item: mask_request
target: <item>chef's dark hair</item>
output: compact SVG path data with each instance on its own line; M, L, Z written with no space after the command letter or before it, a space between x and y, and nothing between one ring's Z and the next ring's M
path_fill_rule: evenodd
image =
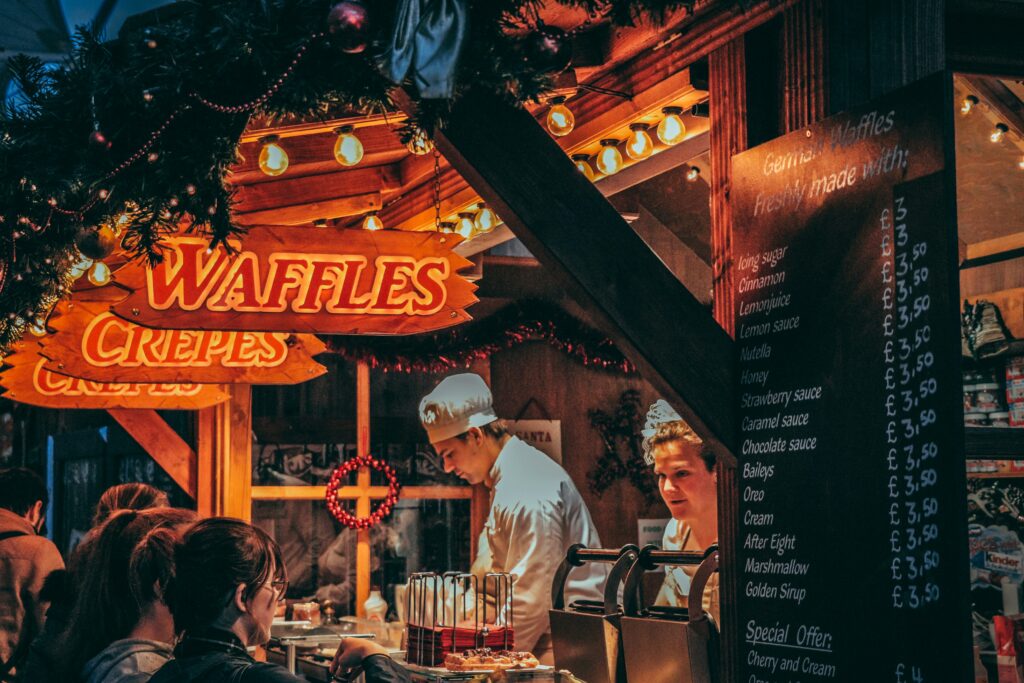
M249 601L267 581L286 579L286 570L279 546L266 532L241 520L221 517L204 519L192 527L184 536L175 553L176 573L169 587L167 601L179 631L190 631L217 624L232 604L237 586L244 583L243 600Z
M503 421L499 419L491 422L478 428L484 435L496 439L500 439L509 433ZM458 440L465 441L468 437L468 431L457 436Z

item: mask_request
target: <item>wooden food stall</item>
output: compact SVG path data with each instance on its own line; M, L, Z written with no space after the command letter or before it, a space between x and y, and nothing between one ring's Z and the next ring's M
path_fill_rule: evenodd
M1000 3L844 3L828 0L659 2L618 0L582 8L575 2L508 3L477 14L451 78L428 83L414 54L411 79L388 82L368 55L385 52L391 25L347 23L370 5L356 1L298 9L292 26L266 7L253 15L245 40L181 3L129 19L107 53L88 42L98 74L129 54L140 62L122 79L141 93L127 105L107 84L94 103L78 167L45 155L10 187L0 221L13 232L2 278L5 398L22 406L106 413L34 412L18 407L20 453L48 437L50 477L69 481L91 470L81 451L99 442L58 433L114 424L152 459L200 514L237 516L268 530L282 545L302 614L311 614L403 620L405 586L422 573L468 572L491 504L486 490L446 473L418 425L417 402L446 374L469 368L492 386L498 414L562 465L581 491L607 549L591 556L636 564L631 587L661 576L668 562L704 563L706 556L654 556L631 545L662 532L668 514L640 451L644 407L663 396L716 454L720 537L712 563L721 575L721 623L699 621L712 655L701 676L718 681L966 680L972 671L965 461L1020 457L1022 441L989 410L975 429L961 427L959 298L996 302L1010 332L1023 335L1017 264L1024 227L1010 211L1004 229L988 230L976 192L1021 150L1024 69L1012 35L1021 13ZM168 54L186 59L174 31L186 27L211 43L189 56L190 74L142 88ZM629 655L615 631L604 630L606 650L608 682L625 683ZM640 595L626 598L625 615L677 639L685 627L659 628ZM988 203L1024 195L1011 164L1003 182ZM619 619L613 590L594 623L599 630ZM993 374L994 391L1016 391L1009 365ZM983 128L1000 154L984 156L970 142ZM85 504L60 494L54 516ZM57 541L68 545L76 530L61 522ZM1020 353L1010 340L993 355Z

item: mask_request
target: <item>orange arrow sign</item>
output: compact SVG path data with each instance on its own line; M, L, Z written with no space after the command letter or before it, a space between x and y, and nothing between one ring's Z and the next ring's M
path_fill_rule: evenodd
M134 291L128 298L111 306L117 316L143 326L165 329L244 330L354 334L411 334L450 326L471 319L464 309L476 301L474 285L456 273L472 263L451 250L462 239L452 233L318 229L273 226L251 228L242 241L231 243L237 254L220 247L211 251L205 238L181 235L166 239L165 260L152 269L132 262L117 272L116 280Z
M157 330L138 326L117 317L109 311L109 302L73 301L63 305L49 325L58 331L42 339L43 353L50 360L44 367L53 372L101 382L296 384L322 375L327 369L313 360L312 356L325 350L324 344L314 336L275 332L177 330Z
M19 351L6 358L5 363L11 366L0 373L0 386L6 390L5 397L18 402L47 408L84 409L137 408L152 409L201 409L226 401L229 395L218 385L191 383L109 383L95 382L53 373L45 369L46 358L38 354L39 345L18 344Z

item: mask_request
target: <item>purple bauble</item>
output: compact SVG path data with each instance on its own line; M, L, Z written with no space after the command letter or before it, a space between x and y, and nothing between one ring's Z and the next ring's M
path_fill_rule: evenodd
M343 52L351 54L359 53L365 50L369 42L370 28L370 14L365 4L360 0L345 0L334 5L329 12L327 20L333 43L339 46Z

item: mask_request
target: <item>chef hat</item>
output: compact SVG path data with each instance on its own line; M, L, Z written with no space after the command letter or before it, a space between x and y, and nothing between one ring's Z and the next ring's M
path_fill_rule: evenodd
M441 381L430 393L421 400L419 408L420 419L431 443L436 443L467 432L472 427L481 427L498 419L493 409L491 392L481 377L472 373L465 373L450 376Z
M699 443L701 441L674 408L665 399L659 399L648 408L644 428L640 431L643 438L642 444L645 461L649 464L654 464L653 452L654 438L669 425L674 425L682 438Z

